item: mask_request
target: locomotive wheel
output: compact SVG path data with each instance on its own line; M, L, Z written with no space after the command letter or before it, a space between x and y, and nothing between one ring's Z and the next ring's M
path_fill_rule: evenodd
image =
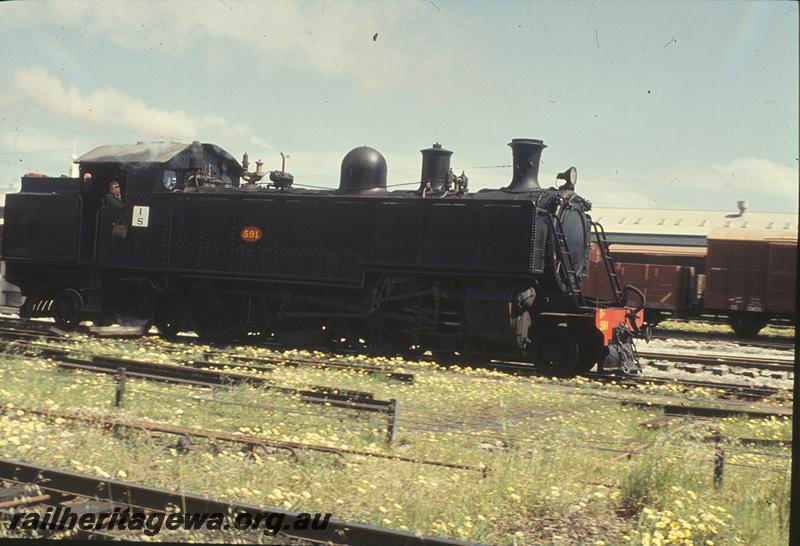
M607 355L608 351L604 346L602 334L593 328L588 331L582 331L581 341L580 339L578 362L576 370L579 373L584 373L590 371L595 365L604 360Z
M736 333L738 335L742 337L752 337L757 335L761 329L765 327L769 319L763 315L752 313L739 313L731 315L729 322L730 325Z
M215 342L230 340L245 334L246 327L248 323L250 312L250 298L243 296L206 293L196 295L190 306L192 328L199 337L203 340Z
M181 326L182 308L182 303L178 294L167 292L160 292L155 295L153 299L153 323L157 328L161 337L172 338L176 336L180 330Z
M271 301L263 299L251 299L250 315L246 330L247 339L254 341L263 341L269 338L275 328L277 323L277 319L274 307Z
M359 329L356 338L364 339L365 345L363 346L359 344L354 347L358 348L363 348L369 353L381 355L394 355L399 354L405 351L409 348L410 344L405 342L405 335L398 331L399 327L393 328L393 324L380 317L371 317L366 319L364 324Z
M568 376L575 375L578 370L579 360L579 350L578 343L575 333L567 327L555 326L545 326L534 333L529 351L529 355L537 369L544 373L560 376Z
M60 329L68 331L74 330L81 321L80 311L83 305L83 299L79 292L73 289L63 289L55 297L52 309L52 313L56 324Z

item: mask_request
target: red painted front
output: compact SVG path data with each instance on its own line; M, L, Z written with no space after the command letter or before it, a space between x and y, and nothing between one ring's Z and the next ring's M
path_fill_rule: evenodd
M602 334L604 339L604 345L607 346L612 341L614 329L620 325L626 323L631 327L634 325L629 322L628 315L632 312L628 309L624 308L608 308L606 309L597 309L595 316L595 325ZM639 310L635 316L636 325L640 326L643 324L644 310Z

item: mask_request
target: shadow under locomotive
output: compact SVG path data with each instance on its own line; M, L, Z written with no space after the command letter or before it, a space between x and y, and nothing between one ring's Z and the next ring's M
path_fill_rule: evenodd
M524 359L547 373L570 375L595 368L639 371L633 338L644 337L643 296L635 287L619 285L602 228L590 219L591 203L574 192L577 174L574 167L558 175L560 187L541 188L537 179L543 144L541 140L513 139L514 176L508 187L469 193L466 175L455 176L449 165L452 153L437 144L424 151L420 187L413 191L387 191L385 157L370 147L355 148L343 158L338 190L298 189L284 167L266 174L260 161L251 173L246 154L242 164L214 144L157 143L100 147L79 158L80 178L24 176L20 193L7 195L2 252L8 281L19 286L25 299L20 316L53 316L61 328L73 328L85 319L101 325L128 319L154 323L164 337L191 330L208 342L245 338L248 332L274 337L286 345L355 347L374 352L407 354L412 351ZM587 297L581 291L581 281L589 272L589 246L593 237L602 251L614 302ZM121 184L124 208L103 207L111 180Z

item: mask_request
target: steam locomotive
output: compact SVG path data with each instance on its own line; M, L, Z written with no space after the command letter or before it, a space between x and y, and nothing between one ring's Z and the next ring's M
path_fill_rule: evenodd
M633 286L620 287L601 227L588 216L592 204L574 192L578 172L572 167L557 176L559 187L542 188L537 180L543 144L539 139L513 139L513 178L507 187L469 193L467 175L455 175L450 166L452 152L437 144L423 150L420 186L413 190L387 191L387 160L377 151L366 146L353 149L343 158L338 190L303 189L284 168L266 173L260 160L252 173L246 153L241 164L215 144L163 142L97 148L78 158L79 178L24 176L20 193L7 195L2 250L8 281L19 286L25 300L20 312L22 317L51 316L66 330L87 319L101 325L128 319L154 323L164 337L188 330L211 342L267 335L292 346L358 347L383 354L431 351L436 355L522 359L549 373L569 375L593 369L639 371L633 339L647 334L643 319L644 296ZM603 252L613 302L585 296L579 286L589 270L589 246L593 235ZM113 180L121 184L124 208L106 207L104 199Z

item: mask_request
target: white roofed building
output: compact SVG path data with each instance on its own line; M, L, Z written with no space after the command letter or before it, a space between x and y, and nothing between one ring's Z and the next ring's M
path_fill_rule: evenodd
M721 211L666 209L598 208L593 208L590 213L594 221L602 224L610 243L640 245L697 246L705 246L708 234L715 229L775 231L777 236L792 234L796 237L798 229L798 214L790 213L749 211L741 205L739 211Z

